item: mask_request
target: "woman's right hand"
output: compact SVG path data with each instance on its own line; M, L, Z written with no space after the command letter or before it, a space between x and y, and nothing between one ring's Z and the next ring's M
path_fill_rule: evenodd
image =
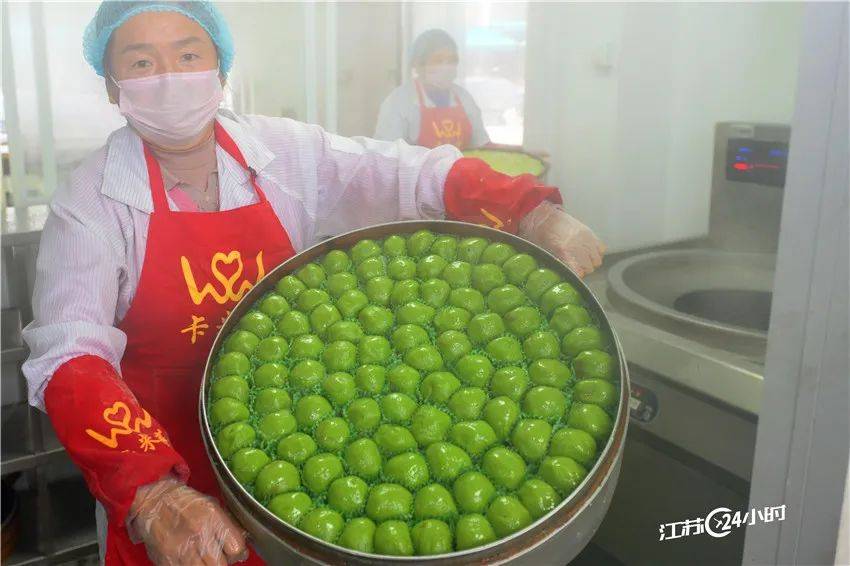
M220 506L215 499L190 488L174 478L167 478L138 489L126 523L131 540L135 543L144 542L149 557L156 565L192 565L221 566L245 560L249 556L244 532L227 511Z

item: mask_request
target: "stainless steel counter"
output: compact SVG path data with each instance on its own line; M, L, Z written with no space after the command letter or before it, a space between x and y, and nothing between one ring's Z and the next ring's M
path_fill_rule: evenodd
M3 246L12 246L34 244L38 243L40 236L48 215L49 209L48 205L36 205L19 209L12 207L6 207L0 220L0 238Z
M764 358L764 352L750 352L745 354L710 346L699 340L700 336L683 327L679 330L659 327L654 321L635 312L626 312L612 303L608 294L607 270L617 261L641 252L621 254L607 258L602 269L588 276L586 282L602 304L621 340L627 360L662 376L670 381L753 415L758 415L761 404Z

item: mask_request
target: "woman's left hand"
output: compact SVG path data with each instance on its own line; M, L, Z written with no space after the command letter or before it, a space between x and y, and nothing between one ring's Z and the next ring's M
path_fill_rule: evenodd
M565 263L580 277L584 277L601 265L606 247L588 227L564 211L560 206L544 201L521 220L518 235L546 249Z

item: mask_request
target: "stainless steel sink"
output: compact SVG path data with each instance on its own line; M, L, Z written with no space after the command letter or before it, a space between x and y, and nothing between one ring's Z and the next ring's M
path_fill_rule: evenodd
M679 249L644 253L621 260L610 268L607 275L609 299L619 308L679 335L690 336L720 348L749 353L765 349L772 294L775 254L727 252L707 249Z

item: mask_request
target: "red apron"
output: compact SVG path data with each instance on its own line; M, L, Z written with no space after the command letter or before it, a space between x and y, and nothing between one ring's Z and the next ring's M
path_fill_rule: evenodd
M471 141L472 125L460 100L453 91L452 95L456 105L447 107L428 107L425 103L425 96L420 81L414 81L419 102L420 122L419 136L416 145L432 148L446 144L454 145L460 149L466 149Z
M216 142L248 171L259 199L259 203L231 210L212 213L191 213L170 211L159 165L146 148L145 153L154 206L150 221L146 251L141 277L131 307L119 327L126 333L128 342L121 366L124 380L140 403L167 431L173 447L187 462L191 472L188 485L206 494L220 496L210 463L203 447L198 419L198 392L207 356L216 333L231 308L267 271L293 255L294 251L287 234L256 181L256 173L248 167L239 149L223 128L215 123ZM110 525L107 543L107 562L138 564L148 563L144 544L133 545L126 536L126 530ZM260 558L252 551L248 564L263 564Z

